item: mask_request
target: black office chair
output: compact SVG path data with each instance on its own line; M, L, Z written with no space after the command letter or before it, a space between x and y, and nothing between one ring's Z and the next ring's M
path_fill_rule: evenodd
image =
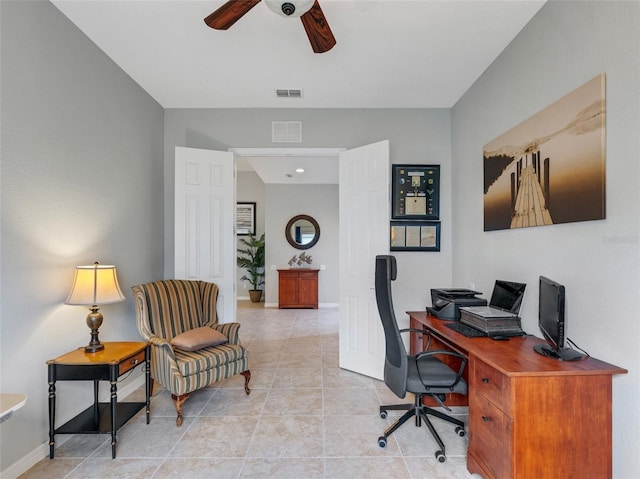
M430 395L442 406L449 410L444 404L445 394L450 393L467 394L467 385L462 376L466 363L466 357L453 351L439 350L425 351L414 356L407 354L401 332L418 332L426 334L423 330L409 329L399 330L394 314L390 282L396 279L397 268L395 256L380 255L376 258L375 275L375 287L377 304L385 334L386 352L384 375L385 384L400 398L404 398L407 392L415 394L414 404L404 404L380 406L380 416L386 419L388 410L406 410L407 412L385 431L378 439L379 447L385 447L389 436L414 415L417 428L424 421L440 448L434 455L439 462L446 461L445 446L428 417L430 415L440 418L457 426L455 432L462 438L465 434L464 423L439 411L423 405L423 398ZM436 357L443 355L454 356L461 360L460 371L456 372Z

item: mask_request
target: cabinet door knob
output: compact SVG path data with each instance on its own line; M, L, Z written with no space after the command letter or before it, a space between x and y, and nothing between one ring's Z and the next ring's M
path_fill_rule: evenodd
M482 382L486 384L488 384L490 382L489 378L482 378Z
M485 422L490 422L491 420L491 418L487 416L482 416L482 420Z

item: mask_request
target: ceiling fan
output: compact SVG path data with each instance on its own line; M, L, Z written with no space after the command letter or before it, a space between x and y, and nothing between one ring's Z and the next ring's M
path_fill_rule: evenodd
M292 0L288 1L270 0L264 0L268 7L274 12L287 17L300 17L314 52L321 53L329 51L336 43L335 39L317 0ZM219 30L226 30L262 0L230 0L205 18L205 22L209 27Z

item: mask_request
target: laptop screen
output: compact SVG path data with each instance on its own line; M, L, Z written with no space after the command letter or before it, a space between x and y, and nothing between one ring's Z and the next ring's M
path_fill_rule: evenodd
M500 280L496 280L490 301L490 306L518 314L523 298L526 285L525 284Z

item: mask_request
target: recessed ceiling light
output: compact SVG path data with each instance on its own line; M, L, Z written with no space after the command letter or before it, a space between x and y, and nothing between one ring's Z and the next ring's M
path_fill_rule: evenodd
M305 170L302 168L297 168L295 171L298 173L304 173Z

